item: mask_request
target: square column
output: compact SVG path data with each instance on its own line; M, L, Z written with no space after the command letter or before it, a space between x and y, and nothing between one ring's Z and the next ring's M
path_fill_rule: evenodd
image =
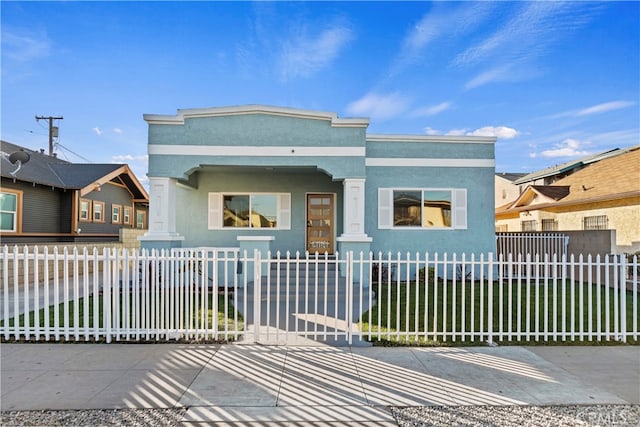
M181 247L184 237L180 235L176 232L176 186L177 180L172 178L158 177L149 177L150 194L149 217L149 229L147 233L139 238L142 248L168 248Z
M343 233L338 239L339 241L353 239L359 240L367 238L370 243L371 239L365 234L365 179L361 178L347 178L343 180L344 189L343 194L343 213L344 217L343 226Z
M343 211L344 215L343 226L343 234L337 238L338 245L338 249L341 259L345 259L348 252L353 251L354 257L359 258L361 251L366 259L372 240L365 232L365 179L357 178L346 178L343 182L344 187L343 200ZM354 280L360 280L358 272L354 272ZM343 277L347 272L341 271ZM365 287L369 284L365 282Z

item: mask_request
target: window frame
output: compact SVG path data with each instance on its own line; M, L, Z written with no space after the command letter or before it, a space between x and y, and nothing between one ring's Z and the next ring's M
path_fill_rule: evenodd
M92 212L92 219L94 223L104 223L106 222L105 215L105 202L99 201L93 201L92 203L93 207ZM100 219L96 219L96 215L97 211L96 209L98 206L100 207L101 215Z
M22 213L23 191L11 189L3 188L0 191L0 193L8 194L16 197L15 206L15 211L0 211L0 212L5 213L11 213L14 219L13 224L13 230L0 230L1 233L6 234L17 234L22 232Z
M88 199L84 199L82 197L79 201L78 210L78 218L80 222L92 222L93 214L93 209L92 200ZM86 218L83 218L82 215L83 210L82 209L82 204L86 202L87 204L87 214Z
M208 230L215 230L238 231L249 230L291 230L291 193L275 192L208 192ZM276 227L253 227L250 221L248 227L233 227L224 225L224 200L225 196L249 196L249 210L251 210L251 202L253 196L275 196L276 204Z
M131 207L129 206L123 206L122 216L122 220L124 225L132 225L131 218Z
M403 230L442 231L464 230L468 229L468 213L467 188L417 187L386 187L384 188L378 188L378 229ZM449 192L451 199L450 220L452 226L440 226L426 227L423 225L424 217L424 193L431 191L436 191ZM394 192L404 192L420 192L421 196L421 209L420 214L421 224L417 226L398 226L394 224Z
M146 221L147 223L146 216L146 211L142 210L136 210L135 223L134 225L136 229L146 229ZM142 216L142 221L140 224L138 221L138 215L141 214Z
M524 232L533 232L538 231L538 221L536 220L525 220L521 221L521 231Z
M116 204L112 204L111 207L111 223L114 224L122 224L122 209L123 209L122 205Z
M546 232L558 231L559 224L558 223L557 219L553 218L545 218L541 220L541 231Z
M609 230L609 220L608 215L604 215L598 215L586 216L582 218L582 229L586 231L589 230Z

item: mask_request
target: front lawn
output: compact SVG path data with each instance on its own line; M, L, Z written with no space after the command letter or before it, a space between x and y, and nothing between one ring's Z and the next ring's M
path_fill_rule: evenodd
M481 344L487 337L487 323L489 319L489 285L492 291L491 308L493 341L501 343L516 342L520 343L577 341L584 342L614 340L615 334L596 336L597 331L616 331L616 316L621 308L619 302L615 304L616 290L595 285L564 282L549 279L545 281L506 284L471 282L457 283L438 281L429 285L412 283L371 284L377 296L377 303L361 316L360 326L364 338L380 344L395 345L440 345L453 343L470 345ZM627 331L633 327L633 296L631 291L626 291L626 317Z

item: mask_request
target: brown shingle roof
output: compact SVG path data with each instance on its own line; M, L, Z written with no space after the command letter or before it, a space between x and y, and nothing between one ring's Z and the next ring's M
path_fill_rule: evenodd
M535 185L530 187L545 196L553 199L557 201L564 198L569 194L570 187L565 185L557 185L541 186Z
M582 201L590 199L634 193L640 194L640 147L635 148L624 154L602 160L560 180L555 183L557 185L570 186L570 192L561 202Z

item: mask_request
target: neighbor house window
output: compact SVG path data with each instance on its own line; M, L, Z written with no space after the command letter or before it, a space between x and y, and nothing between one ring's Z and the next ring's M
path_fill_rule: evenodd
M0 194L0 231L5 232L20 232L20 212L22 197L22 192L3 190Z
M554 219L543 219L542 222L542 231L557 231L558 229L558 222Z
M116 224L120 224L122 221L121 213L122 211L122 206L120 205L114 205L116 204L112 205L112 223Z
M94 201L93 204L93 221L96 222L105 222L104 215L105 206L104 202Z
M535 220L529 220L525 221L521 221L521 231L536 231L537 229L537 221Z
M262 228L285 229L290 229L290 193L251 193L239 194L209 193L208 202L208 229L233 228L258 229Z
M124 207L123 210L123 223L127 225L131 225L131 208L129 207Z
M141 229L147 228L146 227L146 213L147 212L138 210L137 212L136 210L136 228Z
M80 199L80 215L79 217L80 221L84 221L87 222L91 221L91 201L86 199Z
M605 215L600 215L596 216L583 217L583 230L603 230L608 229L608 217Z
M378 212L379 228L394 228L439 229L467 229L467 212L466 189L433 189L429 188L411 189L388 189L380 188L379 193L379 207Z

